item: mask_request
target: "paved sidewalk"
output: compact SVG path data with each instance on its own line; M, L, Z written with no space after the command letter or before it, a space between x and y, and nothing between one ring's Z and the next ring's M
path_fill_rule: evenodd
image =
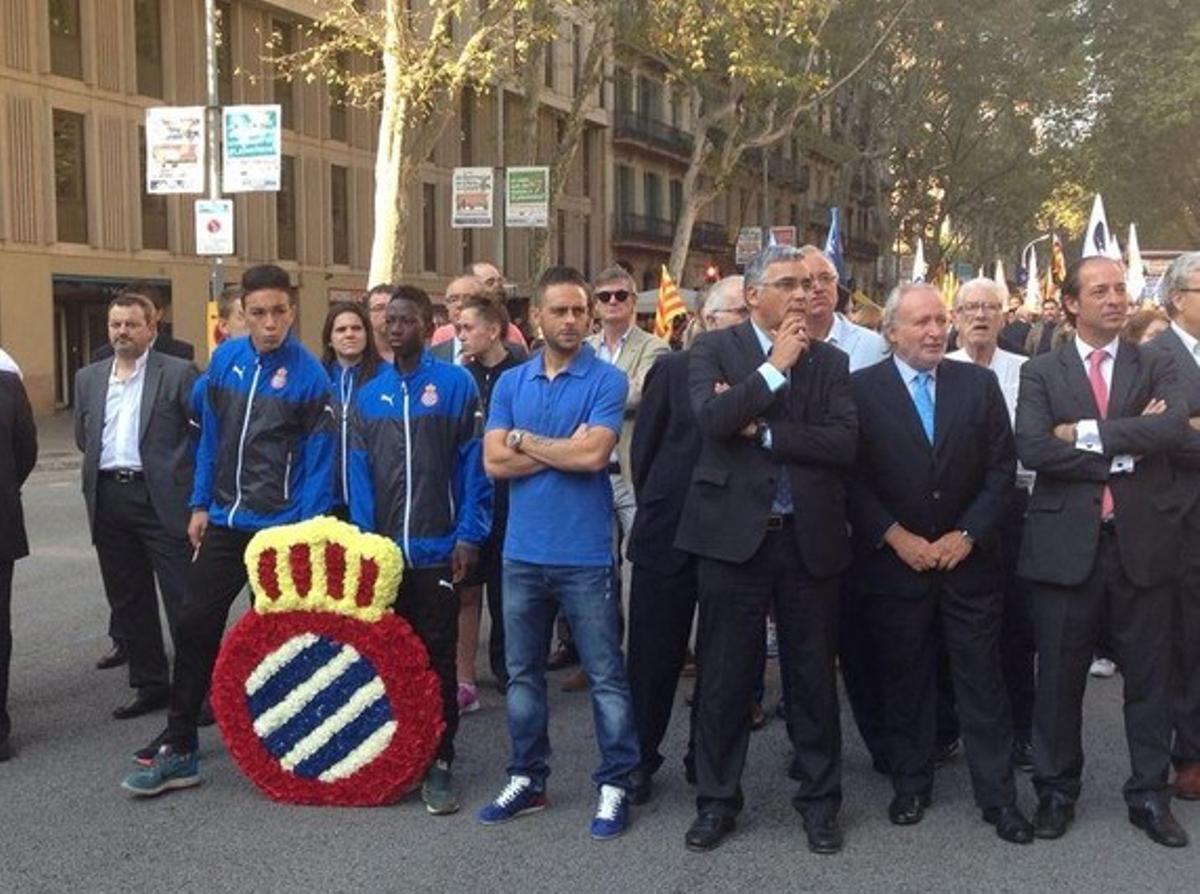
M37 471L77 470L81 463L81 455L75 444L72 411L68 409L36 417L39 451Z

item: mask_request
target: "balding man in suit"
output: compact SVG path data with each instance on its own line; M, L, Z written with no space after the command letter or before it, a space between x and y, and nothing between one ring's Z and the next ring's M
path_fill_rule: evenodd
M191 554L186 535L193 473L193 455L190 430L191 391L198 372L189 362L149 349L156 334L154 308L147 295L127 291L114 298L108 309L108 331L114 355L79 370L75 387L75 434L78 447L83 452L82 475L83 491L106 594L129 661L129 681L136 694L131 702L112 711L116 719L129 719L166 706L169 689L169 672L159 619L155 578L161 590L170 628L184 601Z

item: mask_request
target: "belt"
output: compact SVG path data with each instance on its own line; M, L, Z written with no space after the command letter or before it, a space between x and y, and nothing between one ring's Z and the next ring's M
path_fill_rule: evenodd
M99 474L100 478L112 480L123 485L144 479L143 471L130 469L110 469L108 470L100 470Z
M617 475L621 474L621 467L619 462L610 462L607 468L608 474L613 475Z
M776 514L768 515L766 531L781 530L787 526L791 525L794 519L794 514L788 514L782 515Z
M1115 522L1115 518L1102 519L1100 526L1100 530L1105 533L1116 534L1117 530Z

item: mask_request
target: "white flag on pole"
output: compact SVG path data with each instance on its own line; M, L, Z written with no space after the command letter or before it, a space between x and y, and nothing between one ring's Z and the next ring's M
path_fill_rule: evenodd
M925 259L923 244L923 239L918 237L917 244L913 260L912 275L912 282L926 282L927 266Z
M995 264L993 280L1002 290L1007 291L1007 282L1002 259L997 258Z
M1080 256L1084 257L1101 256L1120 261L1121 257L1119 247L1108 225L1102 200L1101 195L1096 193Z
M1126 276L1127 293L1132 301L1137 302L1141 300L1146 284L1145 268L1141 257L1135 224L1131 223L1127 242L1128 264Z
M1042 302L1040 291L1040 285L1038 273L1036 245L1030 245L1027 266L1027 279L1024 306L1031 311L1039 310Z

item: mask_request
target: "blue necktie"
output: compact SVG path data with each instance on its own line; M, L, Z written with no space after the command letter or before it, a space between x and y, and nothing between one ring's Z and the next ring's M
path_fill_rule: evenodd
M914 383L913 399L924 431L928 441L933 445L934 439L934 406L930 389L931 375L927 372L920 372L915 376Z

